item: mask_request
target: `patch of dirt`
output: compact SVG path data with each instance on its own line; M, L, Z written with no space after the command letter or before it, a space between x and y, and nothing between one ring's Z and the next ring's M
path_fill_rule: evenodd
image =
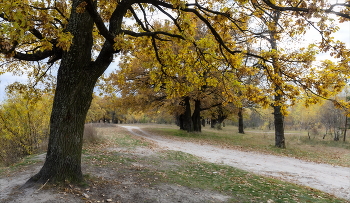
M73 203L77 201L71 199L71 195L58 193L57 190L53 189L34 188L20 189L20 188L29 178L37 173L40 169L43 164L45 158L45 154L41 154L32 158L34 160L40 160L42 161L34 164L22 167L14 173L5 175L5 177L0 177L0 203L25 203L29 202L62 203L60 202Z
M70 185L55 187L49 184L45 185L40 188L33 188L19 189L28 179L39 171L45 159L45 154L41 154L31 159L41 162L26 166L12 173L0 178L0 203L76 203L99 202L126 203L199 203L213 202L214 203L226 202L232 197L223 195L217 192L199 189L194 189L178 185L160 183L158 174L142 176L142 171L151 167L153 168L158 166L151 166L136 162L129 164L120 164L116 163L109 165L100 166L98 160L95 164L92 160L88 164L89 159L82 164L84 174L91 174L91 177L88 176L88 187L77 187ZM114 153L123 157L131 159L135 157L146 159L149 157L156 156L158 152L163 150L151 144L151 146L145 147L139 147L132 149L120 147L108 147L102 151L109 153ZM160 163L159 168L164 167L164 163Z

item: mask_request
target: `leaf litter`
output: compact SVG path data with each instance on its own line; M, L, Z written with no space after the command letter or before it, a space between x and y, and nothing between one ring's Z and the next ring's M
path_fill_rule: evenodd
M203 158L207 161L229 165L230 159L215 155L222 153L223 156L237 156L236 152L228 151L221 152L220 150L212 146L206 144L194 145L178 140L174 140L149 134L138 127L125 127L126 130L139 137L137 146L127 143L115 143L112 139L117 128L104 128L102 134L106 134L108 138L101 143L85 146L85 150L83 158L83 173L88 174L86 186L76 187L69 184L58 186L53 185L45 186L41 190L35 189L17 190L24 182L38 171L43 162L38 162L14 173L4 176L0 178L0 202L51 202L65 203L82 202L120 202L124 203L133 202L188 202L192 203L201 202L228 202L232 197L215 191L183 186L178 184L164 183L160 180L168 176L161 170L165 168L171 170L176 167L177 162L171 162L168 160L156 160L149 158L158 154L166 154L166 150L174 150L183 151ZM250 168L244 169L262 175L271 176L305 185L309 185L298 182L300 174L280 171L276 169L275 165L273 170L265 170L261 165L255 163L253 167L259 169L255 171ZM348 194L342 192L350 189L345 187L337 193L330 191L325 191L343 198L348 198ZM215 175L222 175L226 171L216 170L212 170L207 173L208 176ZM250 154L243 157L239 160L244 165L248 165L245 160L252 155ZM242 168L237 162L232 162L235 167ZM251 200L259 202L259 197L255 197ZM123 128L118 127L117 132L122 131ZM40 159L44 159L45 155L39 155ZM143 162L136 161L141 159L148 160ZM268 160L275 157L267 157ZM312 183L313 179L307 179ZM267 202L275 202L272 199ZM184 148L188 148L187 152ZM312 171L316 173L319 171Z

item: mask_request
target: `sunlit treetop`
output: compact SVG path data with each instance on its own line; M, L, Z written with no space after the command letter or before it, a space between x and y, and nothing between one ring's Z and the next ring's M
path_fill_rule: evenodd
M136 37L140 37L144 36L151 37L155 40L169 40L169 38L186 39L191 39L193 32L190 25L194 17L203 22L221 45L225 50L234 53L239 51L230 48L230 35L228 27L242 27L238 29L244 29L245 25L245 16L237 16L227 7L220 8L224 1L201 1L190 3L178 0L166 1L107 1L103 0L99 1L85 0L87 1L77 1L78 6L74 12L81 13L88 11L95 23L93 34L94 40L92 60L96 60L104 44L108 42L112 44L116 53L122 50L125 52L136 47L132 41ZM74 28L67 28L70 17L72 5L70 1L27 1L6 1L4 0L0 2L0 52L5 56L7 61L11 60L32 61L43 61L50 64L54 63L62 58L62 52L69 50L73 37L71 30ZM164 22L176 26L171 30L167 30L166 27L157 27L156 23L158 18L164 18ZM13 69L20 69L20 66L14 66ZM13 71L11 68L6 70Z

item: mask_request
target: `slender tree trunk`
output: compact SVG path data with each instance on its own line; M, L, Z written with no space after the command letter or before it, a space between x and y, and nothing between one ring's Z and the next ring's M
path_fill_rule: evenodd
M282 96L279 83L277 81L273 84L275 84L275 97L274 99L275 103L273 106L274 110L274 114L275 136L275 146L279 148L285 148L284 125L284 118L281 110L282 104L281 105L282 100ZM278 35L277 29L278 23L280 16L280 11L276 11L272 14L273 16L273 20L275 20L271 23L274 23L272 30L270 30L270 38L269 40L272 50L278 51L277 40L277 33ZM277 56L272 56L272 65L274 70L274 74L279 77L282 77L281 66L278 61ZM271 79L274 80L276 79Z
M196 132L201 132L201 126L200 109L200 100L195 100L195 108L192 116L193 126L193 130Z
M244 134L244 130L243 115L243 109L241 106L238 111L239 123L238 127L239 125L239 133Z
M283 148L287 147L285 145L284 128L284 118L282 113L281 112L281 106L274 106L274 115L275 133L275 146L279 148Z
M346 140L346 136L348 127L348 115L346 115L345 118L345 124L343 138L343 142L347 141Z
M244 134L244 123L243 119L244 121L243 114L243 106L240 106L238 109L238 129L239 133ZM242 93L240 90L238 94L239 94L240 97L242 94Z

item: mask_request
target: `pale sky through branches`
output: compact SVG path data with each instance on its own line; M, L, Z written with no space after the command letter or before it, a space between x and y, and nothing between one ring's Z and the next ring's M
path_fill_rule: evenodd
M18 76L14 75L11 73L5 73L1 75L0 76L0 102L4 100L6 96L5 90L6 86L7 86L15 82L17 82L26 83L28 80L26 75ZM345 22L338 25L340 29L339 30L338 32L333 34L335 40L338 40L343 42L346 43L347 47L350 48L350 22ZM313 43L319 41L320 41L321 37L319 33L315 30L311 28L310 29L305 36L305 41L308 43ZM105 73L106 74L108 74L117 69L118 63L118 58L120 57L116 57L116 62L112 63ZM331 58L328 53L323 53L318 55L318 60L331 59ZM345 2L342 0L332 0L331 3L337 2L340 3ZM333 19L337 19L336 15ZM304 45L307 46L307 44Z

